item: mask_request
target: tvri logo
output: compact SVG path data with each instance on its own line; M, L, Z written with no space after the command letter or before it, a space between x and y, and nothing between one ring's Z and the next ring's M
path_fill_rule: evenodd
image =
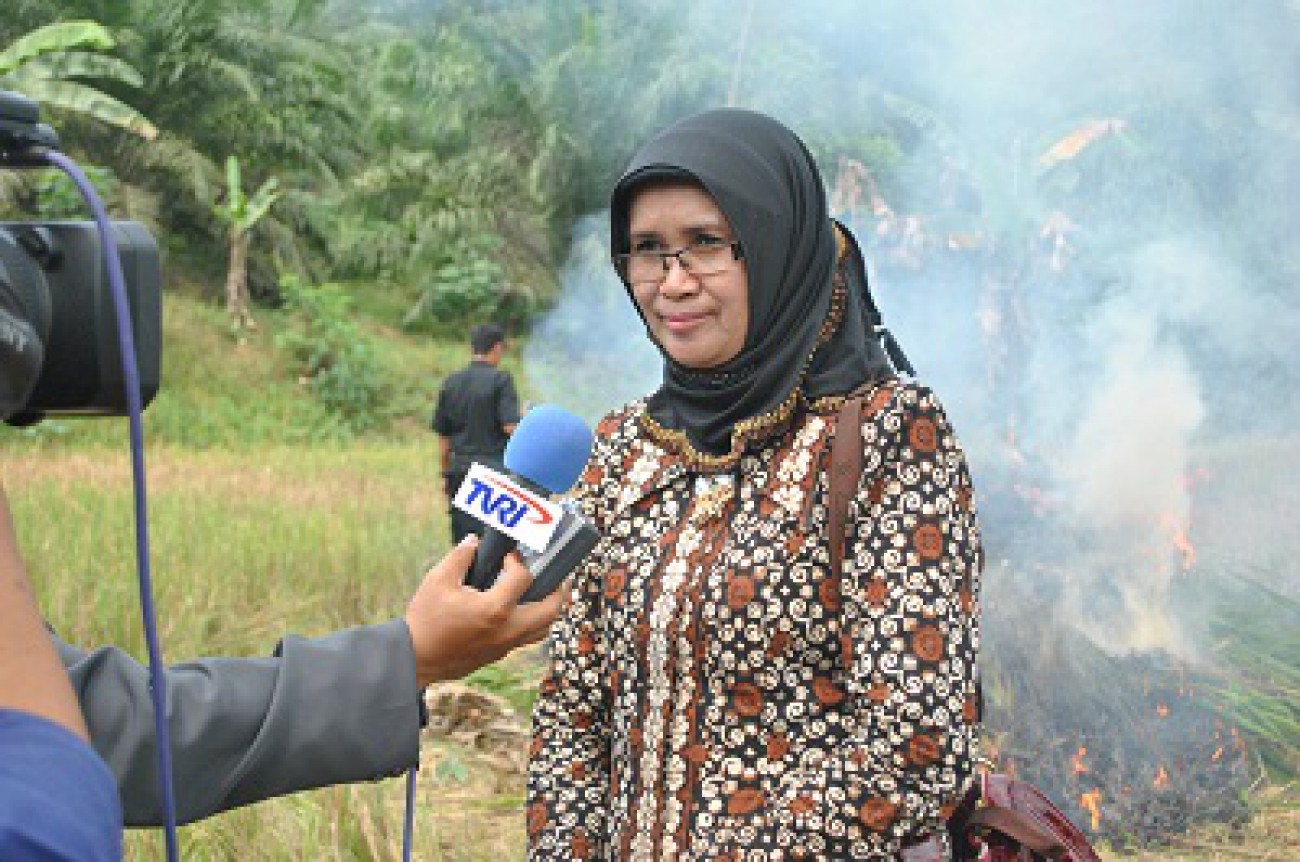
M455 495L454 505L489 526L499 530L538 552L546 547L563 513L560 506L523 489L510 478L480 464L474 464Z
M512 483L490 476L486 481L475 478L467 478L470 488L467 502L472 508L476 503L483 515L490 519L494 516L503 527L516 527L526 513L533 512L530 521L541 524L551 523L553 516L542 507L542 503ZM499 489L494 495L492 488L493 484Z

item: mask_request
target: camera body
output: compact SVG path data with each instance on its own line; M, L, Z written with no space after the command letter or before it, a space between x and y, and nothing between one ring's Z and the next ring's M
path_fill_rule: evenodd
M48 415L67 416L126 415L128 406L115 307L104 252L94 221L53 221L45 222L0 222L0 391L5 399L0 413L10 424L26 426ZM142 406L149 403L159 388L161 349L161 270L158 244L141 223L115 220L110 227L120 255L134 339ZM47 165L39 156L40 150L57 148L57 135L37 122L36 104L14 93L0 93L0 167L26 168Z
M19 405L8 421L15 425L29 424L47 415L125 415L128 409L115 310L96 225L88 221L0 222L0 277L24 307L19 312L32 327L45 352L40 371L25 404ZM149 403L159 388L161 349L161 273L158 246L148 231L138 223L120 220L111 224L121 260L133 331L142 405Z

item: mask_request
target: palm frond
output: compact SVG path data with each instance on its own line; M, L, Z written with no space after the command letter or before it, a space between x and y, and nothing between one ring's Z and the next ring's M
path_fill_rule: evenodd
M45 106L80 113L129 132L147 140L156 139L159 130L137 110L113 97L90 86L72 81L52 79L25 74L30 67L26 66L9 75L5 83L11 82L31 98Z
M959 138L948 124L932 109L920 103L893 93L886 93L881 96L884 106L929 138L940 152L952 156L958 156L960 149Z
M142 85L143 79L139 72L127 62L112 56L81 51L64 51L46 54L31 60L22 67L22 74L56 80L80 78L110 80L122 83L134 88Z
M88 48L100 50L110 50L116 45L107 29L97 23L89 21L72 21L45 25L20 37L0 52L0 75L9 73L42 56L54 52L67 51L77 48Z

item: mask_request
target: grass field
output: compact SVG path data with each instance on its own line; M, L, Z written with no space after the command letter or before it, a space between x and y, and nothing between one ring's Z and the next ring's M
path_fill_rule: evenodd
M445 517L432 494L437 471L428 440L412 442L258 450L256 454L159 448L148 453L155 578L163 644L170 661L203 655L265 655L283 633L318 634L340 627L386 619L400 613L428 558L445 547ZM81 644L115 643L143 655L133 567L127 456L121 450L58 447L6 453L4 475L24 551L50 621L68 639ZM399 860L405 781L396 780L306 793L236 811L181 829L184 858L200 860ZM415 858L429 860L491 860L521 857L523 776L514 763L455 738L426 738L418 789ZM1262 813L1244 834L1210 830L1180 839L1177 846L1131 858L1143 860L1300 859L1300 825L1294 800L1274 791L1259 800ZM541 666L534 652L527 651L478 675L477 683L501 692L521 709L509 717L523 731L529 689ZM162 842L154 832L131 832L128 859L162 859Z
M169 662L207 655L266 655L284 633L312 635L398 616L428 562L446 548L446 522L437 495L436 445L421 424L437 377L464 361L460 347L393 337L386 359L404 372L397 383L414 407L387 435L350 441L297 433L313 410L271 347L275 316L264 312L262 332L234 344L212 308L170 300L166 336L175 349L163 394L147 415L152 561L163 650ZM83 645L114 644L143 657L135 575L129 468L123 421L53 423L36 434L0 434L0 474L13 508L22 550L49 621L66 640ZM510 744L526 733L526 708L542 664L534 651L525 651L477 674L470 682L516 708L500 718L506 733L493 745L463 734L425 735L418 789L415 858L452 862L520 858L523 850L521 745ZM270 801L182 828L182 856L188 860L399 860L405 784L396 780L323 790ZM1267 788L1254 800L1260 813L1245 832L1198 831L1167 850L1130 857L1142 860L1300 860L1300 826L1295 789ZM127 840L128 860L162 859L162 840L155 832L131 832Z

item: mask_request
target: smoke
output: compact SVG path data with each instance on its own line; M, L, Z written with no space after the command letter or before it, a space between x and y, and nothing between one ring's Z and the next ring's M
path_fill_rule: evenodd
M608 216L603 214L582 219L574 226L572 249L561 273L563 288L554 310L535 324L523 349L523 365L530 387L546 401L559 403L592 422L613 408L651 392L660 380L659 355L646 336L644 328L622 285L610 266L608 251Z
M1188 605L1179 598L1196 576L1256 578L1286 596L1300 595L1299 542L1280 505L1296 502L1293 475L1299 449L1295 333L1300 330L1298 230L1300 107L1300 11L1294 4L1115 0L822 3L815 7L756 0L741 12L734 3L702 2L681 16L662 63L686 68L702 54L720 74L711 101L680 105L680 115L734 101L779 116L809 142L846 209L839 211L865 242L877 303L923 379L941 395L965 444L978 487L990 559L986 626L1013 625L1019 595L1050 599L1056 619L1085 633L1111 654L1155 650L1204 657ZM559 306L534 332L524 363L535 391L594 416L657 385L659 362L605 258L603 215L578 225Z
M1187 651L1172 620L1170 587L1175 570L1170 532L1184 533L1192 506L1184 480L1189 462L1191 437L1204 415L1197 382L1181 349L1158 341L1158 315L1121 307L1107 310L1098 328L1106 333L1108 349L1097 385L1084 404L1081 420L1053 476L1066 508L1064 519L1087 530L1095 545L1106 549L1109 561L1092 554L1087 567L1074 566L1066 600L1072 616L1101 643L1132 650L1159 647ZM1113 618L1090 618L1100 583L1110 576L1118 581L1123 611Z

